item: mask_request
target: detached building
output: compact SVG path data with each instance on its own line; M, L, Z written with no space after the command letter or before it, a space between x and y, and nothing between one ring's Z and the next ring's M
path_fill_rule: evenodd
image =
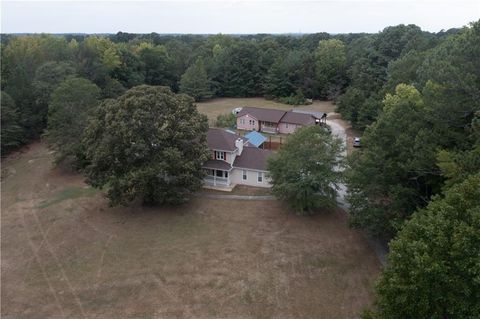
M250 145L247 139L236 134L222 129L210 128L207 134L207 141L208 147L211 153L211 159L204 163L203 168L207 174L204 180L204 186L231 191L235 185L246 185L260 187L272 187L266 177L267 171L267 159L272 153L271 151L258 148Z
M237 114L237 129L270 133L280 133L287 134L294 133L299 127L318 124L327 117L325 113L303 112L299 112L295 110L289 111L284 111L275 109L271 109L252 107L243 107Z

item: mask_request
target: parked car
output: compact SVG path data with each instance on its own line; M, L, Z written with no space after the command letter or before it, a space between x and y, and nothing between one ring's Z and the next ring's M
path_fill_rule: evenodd
M353 143L353 147L361 147L361 141L360 137L355 137Z

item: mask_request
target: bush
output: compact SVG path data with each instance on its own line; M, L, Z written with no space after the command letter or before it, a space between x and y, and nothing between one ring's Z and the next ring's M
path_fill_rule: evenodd
M303 93L299 88L294 96L294 93L287 97L280 97L276 99L278 102L291 105L307 105L312 104L312 100L310 99L306 99Z
M225 128L232 128L236 126L236 117L234 114L230 113L228 114L222 114L218 115L216 121L215 125L216 127Z

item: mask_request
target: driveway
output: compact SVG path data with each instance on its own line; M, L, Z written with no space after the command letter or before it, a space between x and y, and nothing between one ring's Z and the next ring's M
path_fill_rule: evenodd
M388 247L387 243L381 242L365 234L365 237L375 251L378 258L380 262L383 266L386 266L387 262ZM327 120L327 124L331 127L332 134L338 137L342 141L344 145L344 149L341 156L347 157L347 135L346 130L337 120L333 119L334 120ZM338 205L348 213L350 206L347 200L346 201L347 188L344 183L339 183L339 188L337 192L337 201Z

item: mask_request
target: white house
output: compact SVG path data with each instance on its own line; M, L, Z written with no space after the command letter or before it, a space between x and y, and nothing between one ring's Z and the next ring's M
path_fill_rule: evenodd
M211 152L211 159L204 163L203 168L206 172L206 176L204 180L205 187L210 187L218 189L232 190L235 185L246 185L260 187L272 187L266 176L267 172L267 159L272 153L271 151L257 148L249 145L248 140L232 132L221 129L211 128L207 134L207 141L209 149Z

